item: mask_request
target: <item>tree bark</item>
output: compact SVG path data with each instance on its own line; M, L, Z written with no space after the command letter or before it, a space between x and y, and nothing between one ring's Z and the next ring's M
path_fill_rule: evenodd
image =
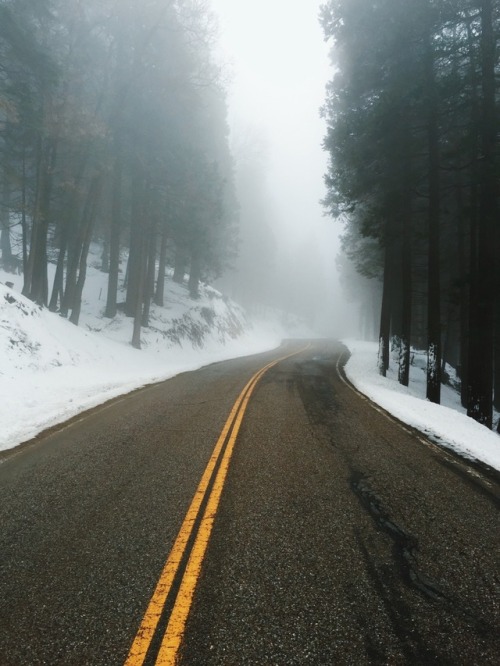
M141 338L140 340L142 324L142 297L145 278L145 272L146 254L147 250L145 240L142 236L139 242L140 246L138 249L138 281L137 288L138 296L136 300L135 307L132 339L131 343L134 348L141 349Z
M391 317L392 305L391 301L392 289L392 259L389 245L390 239L386 240L384 265L383 284L381 310L379 340L378 367L380 375L385 377L389 366L389 356L390 334Z
M164 291L166 268L166 259L168 236L168 231L166 225L164 225L162 231L162 235L159 259L158 278L157 276L156 289L154 299L155 305L164 306Z
M141 272L143 268L142 257L144 235L142 218L144 214L144 185L141 176L136 175L133 189L133 193L129 251L129 255L127 269L127 289L125 305L125 312L128 316L135 317L137 310L137 303L139 300L142 309L142 302L140 294L140 280L142 279Z
M150 230L148 236L147 247L148 245L147 258L146 279L145 284L143 300L142 326L147 327L149 326L150 307L154 292L154 287L156 264L156 242L155 225L152 221L150 225Z
M480 6L481 18L481 62L482 102L480 132L481 142L480 180L480 193L478 228L478 270L471 298L469 375L469 390L467 410L468 415L489 428L492 428L493 356L493 335L495 295L498 287L497 268L495 261L497 210L495 160L497 142L495 96L495 40L491 0L481 0Z
M87 235L87 230L88 220L92 217L94 190L95 192L95 179L93 179L88 190L82 215L76 230L76 233L70 244L67 263L66 280L63 297L61 301L60 314L66 318L70 310L74 309L79 266ZM72 226L68 226L69 231Z
M427 362L427 399L434 403L440 404L441 380L441 327L440 244L440 166L438 116L438 102L435 78L435 65L433 48L429 37L426 45L425 62L425 77L428 109L427 126L429 161L429 193L428 216L428 297Z
M117 144L117 157L115 161L112 190L112 204L110 234L109 269L107 297L105 312L105 317L114 318L117 312L117 299L120 257L120 242L122 210L121 204L122 188L122 159L119 141Z
M80 254L78 278L75 286L72 310L69 320L74 324L78 326L81 309L82 295L86 277L87 259L95 221L96 217L103 184L103 176L100 174L94 177L91 184L89 192L89 198L91 202L88 217L84 225L84 235L82 249Z
M69 230L69 224L67 221L63 227L62 231L56 271L53 284L52 293L49 305L49 310L53 312L57 310L59 299L62 300L64 291L64 266L67 249Z
M401 224L402 249L401 256L402 311L401 323L400 346L398 377L399 383L405 386L409 385L410 360L411 338L412 308L412 216L411 209L410 192L408 191L403 194Z
M2 255L2 262L5 270L11 270L13 261L10 233L10 185L8 175L8 167L6 163L3 170L2 187L2 199L0 203L0 247Z
M51 146L49 141L44 141L41 136L38 141L37 154L36 179L35 207L33 216L28 259L24 279L23 294L33 300L41 304L45 304L48 296L47 259L46 250L48 226L48 206L50 198L50 182Z

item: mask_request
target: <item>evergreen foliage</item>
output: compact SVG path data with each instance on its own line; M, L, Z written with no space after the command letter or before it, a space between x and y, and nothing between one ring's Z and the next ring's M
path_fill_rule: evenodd
M127 286L125 312L134 318L133 345L140 346L140 327L148 324L150 300L162 301L166 264L180 254L191 276L190 291L196 297L199 280L220 274L231 262L236 250L236 222L237 216L222 77L213 57L214 23L205 3L194 0L87 0L5 0L0 3L0 206L2 263L7 269L21 262L24 270L24 294L78 323L90 241L98 238L104 245L103 267L110 272L105 316L116 316L120 273ZM22 248L12 250L11 227L22 221ZM57 264L54 282L49 284L48 262Z
M463 386L462 397L470 416L492 428L492 400L500 400L500 367L500 330L498 196L499 169L498 132L500 90L499 63L500 3L496 0L331 0L322 6L321 19L326 39L332 42L332 60L337 71L329 85L323 113L329 125L324 145L330 157L325 205L332 216L342 215L346 222L344 245L355 266L364 275L380 281L381 296L379 368L383 375L387 370L391 335L400 347L399 381L408 384L409 345L428 346L427 398L439 403L442 368L447 360L459 368Z

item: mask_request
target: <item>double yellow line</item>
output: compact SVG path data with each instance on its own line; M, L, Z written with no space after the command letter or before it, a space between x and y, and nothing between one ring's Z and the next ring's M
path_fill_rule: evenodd
M156 661L156 666L171 666L176 663L187 620L227 474L234 447L249 400L258 382L267 371L278 363L309 348L305 347L271 362L258 371L248 382L236 400L206 467L155 589L125 662L125 666L142 666L156 631L168 597L182 561L220 458L222 457L200 522L194 540L187 563Z

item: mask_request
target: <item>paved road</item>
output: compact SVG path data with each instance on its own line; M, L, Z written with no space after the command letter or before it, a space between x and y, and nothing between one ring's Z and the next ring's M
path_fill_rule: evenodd
M243 418L181 646L180 660L183 665L402 664L500 664L498 477L465 464L421 442L376 411L341 380L336 366L343 349L338 343L318 343L270 368L255 388ZM233 405L249 378L268 362L293 350L291 345L283 351L208 366L112 403L8 456L0 465L0 665L123 665L192 498ZM180 583L177 579L144 663L153 665Z

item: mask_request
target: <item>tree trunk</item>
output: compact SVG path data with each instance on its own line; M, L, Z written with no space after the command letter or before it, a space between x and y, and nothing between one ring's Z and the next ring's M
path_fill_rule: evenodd
M21 217L22 239L22 252L23 274L26 276L28 264L28 229L26 212L27 202L26 190L27 188L26 165L26 146L23 144L22 163L22 179L21 202L22 208Z
M40 293L39 285L35 285L36 277L34 273L37 262L43 266L43 260L46 255L46 248L44 242L44 226L46 222L46 212L44 208L44 204L48 187L48 149L40 136L37 147L36 181L34 213L33 214L28 257L24 277L23 294L31 299L36 292ZM42 255L41 261L37 261L37 255Z
M493 405L496 410L500 412L500 299L497 297L495 304L495 325L494 348L494 360ZM500 419L497 426L500 427Z
M441 342L440 245L440 172L438 113L438 103L434 69L435 65L433 48L429 37L425 57L425 76L427 95L428 115L427 124L429 159L429 193L428 216L428 297L427 362L427 399L434 403L440 404L441 380Z
M2 261L4 269L8 271L12 270L13 260L10 233L10 185L8 175L8 169L7 165L4 165L2 184L2 199L0 203L0 247L2 255Z
M400 347L398 377L399 383L405 386L409 384L410 359L411 339L412 305L412 221L410 192L406 192L403 197L401 223L402 248L401 257L402 310L401 324Z
M88 253L97 212L103 184L103 175L98 175L93 178L89 192L89 198L91 202L88 218L85 222L84 227L85 228L82 249L80 255L78 279L75 286L72 310L70 320L73 324L78 325L81 308L82 295L86 277L87 261Z
M497 211L495 161L497 140L495 98L495 41L491 0L481 0L480 4L482 33L481 39L482 104L480 129L482 158L480 162L480 195L478 229L478 247L477 276L471 296L470 342L469 371L469 390L467 410L468 415L489 428L492 428L493 356L493 332L495 295L498 287L497 268L495 261Z
M132 227L131 234L131 244L130 251L134 250L134 258L131 264L129 260L129 279L127 287L127 303L134 318L132 339L131 343L136 349L141 349L141 330L143 319L143 306L146 276L146 268L148 245L145 235L145 221L147 213L146 206L146 184L139 165L136 177L134 190Z
M196 247L192 252L191 259L190 272L188 286L190 297L193 299L199 299L199 284L201 276L201 262L199 250Z
M174 268L173 281L181 285L184 281L186 262L185 253L177 247L176 250L174 264Z
M118 143L117 156L114 169L110 234L109 272L107 298L105 312L105 317L114 318L117 312L117 299L120 257L120 244L121 224L122 168L122 161L120 149Z
M166 267L166 257L168 237L168 233L166 225L164 225L162 231L162 235L159 259L159 265L158 274L154 299L155 305L164 306L164 291Z
M144 215L144 187L138 175L135 180L132 204L132 208L129 250L129 255L127 267L127 289L125 307L125 312L128 316L135 317L137 310L137 304L138 300L142 309L142 301L140 295L140 282L142 278L141 272L143 266L141 257L143 245L143 237L144 233L142 216Z
M385 250L382 299L381 308L379 342L378 365L379 372L384 378L389 367L389 355L390 335L391 315L392 305L391 301L392 285L392 259L389 244L390 240L387 240Z
M151 223L149 232L147 245L148 245L146 276L143 300L142 326L147 327L149 326L150 305L154 292L155 273L156 265L156 243L155 224Z
M138 250L138 270L137 299L135 304L135 308L132 339L131 343L134 348L139 349L141 348L141 339L140 339L143 317L143 294L145 278L145 267L146 261L147 245L143 236L142 235L138 241L139 245Z
M87 229L88 221L92 216L93 205L94 205L93 199L95 188L94 179L93 179L87 193L83 212L74 237L71 242L68 257L66 276L66 282L63 296L61 302L60 314L66 318L70 310L75 307L75 297L77 290L77 283L78 271L87 235ZM68 227L68 234L71 230L70 224Z
M466 245L465 238L465 223L463 211L464 207L462 184L459 171L457 171L455 184L457 196L456 229L457 253L457 270L459 278L459 335L460 339L459 362L458 374L460 378L461 403L464 408L467 404L468 349L468 297L466 280L467 268L465 249Z
M53 312L57 311L57 306L60 298L62 301L64 290L64 266L68 243L69 227L68 221L67 220L63 227L57 265L53 285L51 299L49 305L49 309Z
M104 237L103 242L101 257L101 272L105 273L109 273L109 238L106 233L105 239Z

